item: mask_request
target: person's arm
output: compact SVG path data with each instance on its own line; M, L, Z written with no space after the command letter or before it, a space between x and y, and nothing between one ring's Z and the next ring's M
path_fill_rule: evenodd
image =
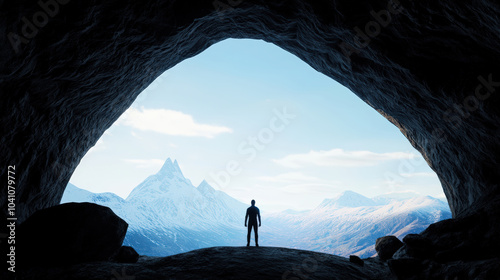
M261 225L261 221L260 210L258 210L257 213L259 221L259 228Z
M249 213L248 208L246 213L245 220L245 227L247 227L247 220L249 216Z

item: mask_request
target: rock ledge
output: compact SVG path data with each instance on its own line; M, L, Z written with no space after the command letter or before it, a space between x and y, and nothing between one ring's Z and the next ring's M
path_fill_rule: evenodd
M99 279L128 279L132 280L155 279L292 279L389 279L390 272L387 266L376 258L366 260L363 267L349 262L347 258L322 253L300 250L275 247L212 247L166 257L141 257L138 263L132 264L123 264L107 262L96 262L64 267L42 268L25 272L18 275L18 279L34 279L38 280L49 279L84 279L88 280Z

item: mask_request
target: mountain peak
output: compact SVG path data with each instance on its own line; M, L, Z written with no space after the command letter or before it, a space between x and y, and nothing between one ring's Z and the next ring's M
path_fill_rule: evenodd
M370 206L374 206L378 204L373 200L353 191L345 191L333 199L325 199L320 205L320 207L353 207Z
M205 181L207 180L203 180L197 188L201 193L206 194L210 194L215 193L216 190Z
M180 175L183 177L184 177L180 168L178 164L177 160L175 160L172 162L171 158L167 158L167 159L162 167L158 173L158 174L171 175Z

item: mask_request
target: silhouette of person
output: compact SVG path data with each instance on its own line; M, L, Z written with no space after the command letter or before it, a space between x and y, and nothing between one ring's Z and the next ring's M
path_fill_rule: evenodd
M247 242L247 246L251 245L250 244L251 230L254 229L256 247L259 247L258 241L258 237L257 216L258 218L259 223L258 225L260 228L261 224L261 218L259 209L255 206L255 200L251 201L252 206L247 209L245 220L245 227L247 227L247 219L248 221L248 227Z

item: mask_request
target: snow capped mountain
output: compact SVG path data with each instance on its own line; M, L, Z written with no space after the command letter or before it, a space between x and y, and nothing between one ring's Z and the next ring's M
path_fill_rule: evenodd
M155 174L148 177L132 191L126 200L112 193L93 193L68 184L61 202L92 202L109 207L130 225L124 243L135 248L141 254L155 256L170 255L211 246L240 246L246 244L246 230L243 226L247 205L212 187L205 180L195 187L183 174L177 162L167 159L161 169ZM324 252L345 256L356 254L362 257L369 257L375 254L374 245L377 238L386 235L395 235L400 238L409 233L420 233L430 224L452 216L446 202L427 196L419 196L413 193L404 193L379 196L372 199L351 191L347 191L334 198L325 200L315 209L304 211L289 210L278 213L262 215L262 226L259 230L260 243L267 246L280 246Z
M171 178L177 177L186 179L185 178L178 164L177 160L172 161L169 157L160 170L157 174L158 174L164 177Z
M150 176L132 191L127 198L127 201L131 202L138 201L148 201L156 197L156 195L165 196L165 194L170 192L171 194L178 193L180 195L184 195L194 191L192 183L183 175L178 165L177 161L172 162L172 161L169 157L160 170L155 174ZM184 190L180 192L176 191L181 189Z
M61 203L70 202L92 202L98 204L104 204L102 203L111 204L121 204L125 200L115 194L109 192L96 194L79 188L70 183L69 183L66 189L62 199Z
M396 200L391 200L386 204L381 204L354 192L345 192L336 198L323 201L318 207L310 211L295 214L283 212L269 215L262 222L275 225L271 230L278 230L273 234L277 235L281 232L294 232L285 243L279 240L273 240L277 245L298 248L307 248L311 250L330 253L343 256L354 254L364 257L369 257L375 255L374 245L377 238L387 235L394 235L401 238L410 233L420 233L430 224L445 219L451 218L451 213L447 204L441 200L427 196L420 196L408 199Z
M197 188L199 191L207 195L208 196L213 196L216 191L213 187L211 187L204 179Z
M376 202L364 196L359 194L352 191L345 191L338 196L332 199L326 199L320 204L319 208L337 208L348 207L352 208L366 206L374 206L378 204Z
M61 202L92 202L109 207L130 225L124 243L133 246L140 254L159 255L166 255L183 252L204 247L220 245L240 244L244 243L244 229L242 225L247 206L233 198L223 192L215 190L204 180L197 188L183 175L177 163L169 158L158 173L150 176L135 188L125 200L111 193L95 194L78 188L72 184L68 185Z
M172 162L171 159L167 159L165 163L158 173L150 176L133 190L127 198L126 202L138 211L125 215L129 220L129 224L134 228L146 229L155 228L160 224L166 227L170 227L174 226L186 229L208 229L219 224L223 224L227 226L240 226L242 217L247 206L222 192L214 190L205 180L198 187L194 187L189 179L184 177L176 161ZM156 218L154 222L144 218L144 215L151 215Z

